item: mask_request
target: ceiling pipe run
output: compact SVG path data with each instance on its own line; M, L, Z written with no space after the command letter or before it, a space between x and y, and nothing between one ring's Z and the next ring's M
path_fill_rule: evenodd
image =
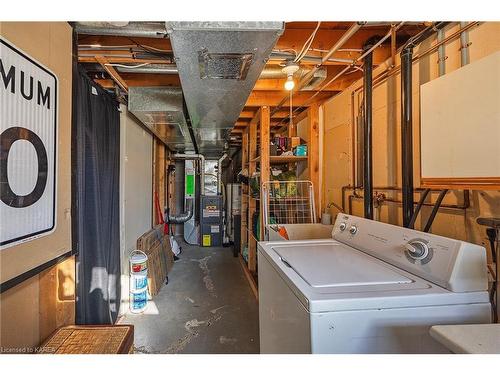
M155 74L159 74L174 75L180 73L176 65L177 64L147 63L142 65L139 60L137 64L108 64L114 67L118 72L123 73ZM263 69L258 79L283 79L287 77L283 72L281 67L277 66L268 66ZM99 64L94 64L90 63L88 65L91 71L105 72L104 68ZM295 74L298 76L303 76L311 71L313 68L301 67ZM326 73L326 68L320 68L317 72L319 77L322 73Z
M166 32L165 22L125 22L121 23L111 22L74 22L73 25L78 34L115 36L136 37L163 38L167 37L167 30Z
M388 33L384 36L368 50L363 52L363 54L355 59L352 64L347 66L343 69L336 75L327 82L320 87L302 106L300 106L293 111L294 114L303 108L308 104L312 102L316 96L324 90L331 84L346 73L352 68L357 67L357 63L363 60L365 56L373 51L377 48L394 33L402 27L406 23L401 21L398 25L392 26ZM291 117L283 119L280 124L284 122Z
M357 22L351 25L351 26L322 58L320 63L313 67L310 72L303 77L299 83L294 91L298 92L310 81L316 71L336 52L362 27L366 22ZM271 116L280 110L284 103L290 98L287 94L271 112Z
M295 54L287 52L273 51L270 56L270 60L280 60L284 61L296 58L295 57ZM300 60L304 62L309 62L313 63L322 64L322 57L306 55ZM347 65L352 63L352 59L344 58L329 58L326 62L332 62L342 64L347 64Z

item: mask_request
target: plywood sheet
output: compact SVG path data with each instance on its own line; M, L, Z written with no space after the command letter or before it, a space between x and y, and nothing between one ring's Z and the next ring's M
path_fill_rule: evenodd
M422 178L455 178L500 177L500 149L498 145L500 138L500 52L497 52L425 84L421 88L421 150Z

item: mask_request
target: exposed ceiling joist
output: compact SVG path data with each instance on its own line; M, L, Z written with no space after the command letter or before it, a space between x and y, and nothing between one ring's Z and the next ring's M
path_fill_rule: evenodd
M283 98L284 91L253 91L250 95L246 102L245 106L262 106L267 105L272 107L276 106L280 103ZM311 91L312 92L300 92L293 95L293 106L301 106L305 105L308 100L312 97L315 92ZM316 97L316 101L322 101L329 98L338 92L320 92ZM308 106L312 103L307 103Z
M113 67L111 66L106 58L102 56L96 56L96 59L98 62L106 71L112 78L115 83L125 92L127 93L128 91L128 85Z

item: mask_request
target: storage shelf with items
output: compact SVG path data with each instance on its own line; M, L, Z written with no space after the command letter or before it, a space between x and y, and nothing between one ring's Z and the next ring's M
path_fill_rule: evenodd
M319 134L318 105L313 103L306 112L308 121L307 129L307 143L296 135L295 127L288 129L288 135L271 137L270 121L271 115L269 107L262 105L243 133L242 137L242 171L245 170L248 181L245 192L246 198L242 200L242 212L241 261L252 288L256 293L258 283L257 276L257 242L264 239L264 222L263 215L265 198L263 188L265 184L282 181L286 183L294 181L298 182L298 174L302 171L307 170L307 176L314 187L314 195L317 203L319 195ZM294 207L301 207L307 203L305 197L295 194L289 194L285 192L283 196L267 196L270 201L280 201Z

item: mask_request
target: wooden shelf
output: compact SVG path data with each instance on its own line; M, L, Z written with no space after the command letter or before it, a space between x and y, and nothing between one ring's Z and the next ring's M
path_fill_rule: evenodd
M270 164L279 164L296 162L307 161L309 157L305 156L301 156L289 155L287 156L270 156ZM258 156L258 157L251 160L251 162L260 162L260 156Z
M281 156L271 156L269 142L272 133L270 127L271 119L270 108L266 104L260 107L243 133L242 144L242 169L247 168L250 177L260 168L260 184L271 181L271 165L306 162L309 173L309 179L313 182L315 189L315 200L319 203L319 108L318 104L312 104L307 111L308 145L308 156L297 156L293 155ZM251 230L254 212L260 211L260 222L263 222L263 213L262 202L259 197L252 197L248 186L245 186L246 190L245 195L241 202L242 221L241 234L241 249L248 248L248 263L245 263L240 257L242 265L255 293L257 284L255 279L257 274L257 240ZM289 198L277 198L283 202L300 201L301 197L291 197ZM296 129L289 129L288 137L297 136ZM259 237L264 238L264 229L261 225Z

